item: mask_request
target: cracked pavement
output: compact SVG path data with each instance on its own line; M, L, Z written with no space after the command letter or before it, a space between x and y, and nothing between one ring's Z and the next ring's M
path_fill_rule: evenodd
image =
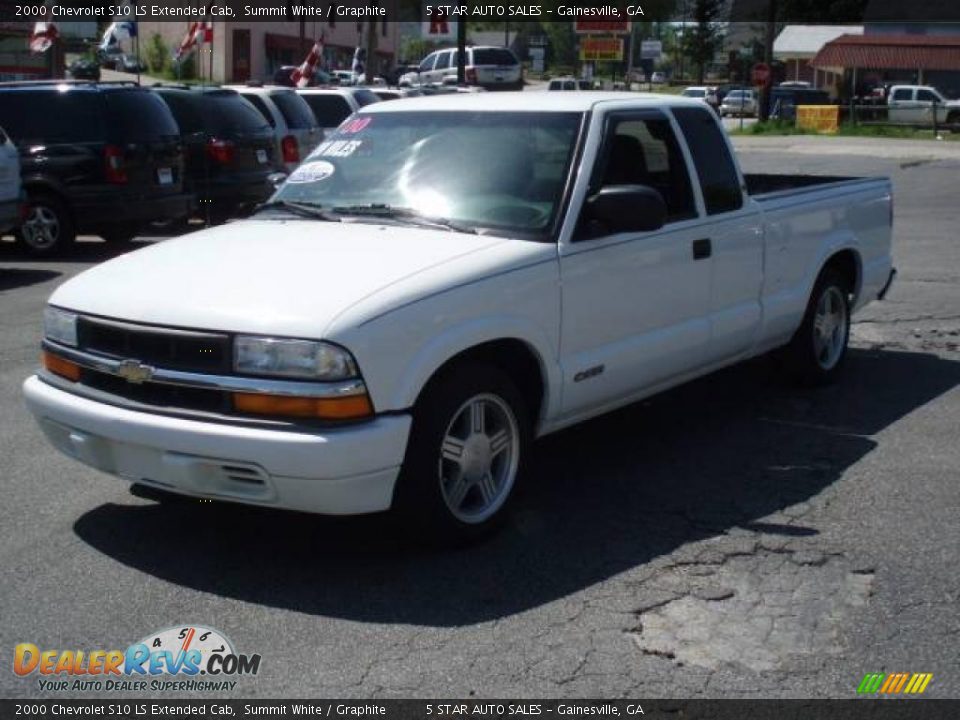
M190 621L221 629L240 651L263 655L261 675L238 685L233 697L851 697L865 672L933 672L928 697L960 697L958 488L960 407L960 246L955 225L960 155L939 160L935 143L852 143L845 153L840 139L804 138L773 153L770 139L735 139L746 171L893 175L895 185L897 281L886 302L874 304L856 318L847 378L833 389L801 390L784 383L772 362L762 358L542 440L508 528L474 548L434 550L404 545L385 535L382 518L327 519L234 506L186 502L166 506L53 453L20 405L19 384L36 362L41 304L56 284L103 257L102 248L92 244L70 261L37 264L0 247L0 453L2 457L0 653L25 640L57 648L122 647L152 630ZM0 672L0 696L40 695L35 682Z

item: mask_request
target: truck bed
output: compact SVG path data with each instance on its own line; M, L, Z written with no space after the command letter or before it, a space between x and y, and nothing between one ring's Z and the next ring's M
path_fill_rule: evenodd
M786 174L744 174L748 192L750 196L767 195L792 190L804 189L828 184L869 179L850 176L833 176Z

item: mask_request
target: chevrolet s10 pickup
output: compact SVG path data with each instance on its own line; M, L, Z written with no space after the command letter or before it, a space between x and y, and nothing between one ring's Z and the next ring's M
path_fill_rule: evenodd
M43 367L24 383L26 402L53 446L81 462L126 480L181 494L329 514L386 512L448 539L471 538L503 518L534 439L753 356L778 349L794 375L813 384L834 380L844 364L852 313L885 294L893 278L891 255L892 201L890 180L743 174L716 114L697 100L638 93L530 93L433 96L369 105L349 118L297 168L255 216L138 250L96 266L59 286L44 313Z

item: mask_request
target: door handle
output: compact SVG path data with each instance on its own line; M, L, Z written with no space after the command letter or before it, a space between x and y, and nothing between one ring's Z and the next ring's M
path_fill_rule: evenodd
M708 258L712 255L712 247L711 240L708 238L693 240L692 247L693 259L698 260Z

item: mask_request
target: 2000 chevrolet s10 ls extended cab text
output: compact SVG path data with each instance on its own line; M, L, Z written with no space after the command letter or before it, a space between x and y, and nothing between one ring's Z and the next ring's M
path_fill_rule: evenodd
M99 265L60 286L45 313L44 368L24 384L27 403L54 446L97 469L179 493L332 514L393 510L447 535L472 535L501 517L532 439L759 353L781 348L793 370L809 380L829 381L844 362L851 313L884 293L891 279L891 184L885 179L743 176L716 117L698 101L651 95L561 93L432 97L370 105L351 117L298 168L256 217L152 246Z

